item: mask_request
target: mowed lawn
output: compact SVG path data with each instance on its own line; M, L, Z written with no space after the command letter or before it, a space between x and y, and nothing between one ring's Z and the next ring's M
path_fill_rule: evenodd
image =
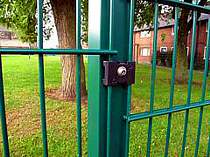
M6 106L9 137L9 143L11 156L20 157L20 156L37 157L42 156L42 141L40 125L40 112L38 88L38 56L3 56L3 68ZM48 142L49 142L49 156L59 157L68 156L77 156L76 127L76 106L75 102L64 102L46 97ZM150 86L151 66L147 65L138 65L136 72L136 83L133 87L132 94L132 113L148 111L150 103ZM146 156L146 150L148 126L148 119L131 123L130 148L130 156L135 157ZM167 108L169 104L171 69L161 67L157 67L157 76L155 90L155 100L154 109ZM153 127L151 149L151 156L163 156L164 154L167 124L167 115L159 117L155 117L153 121ZM171 136L169 150L169 156L175 157L180 156L184 124L184 118L185 112L173 114L172 119ZM59 56L45 56L45 74L46 90L59 88L61 81L61 68ZM198 108L190 111L188 130L187 134L186 155L190 157L194 155L194 151L196 142L197 129L200 109ZM210 106L206 106L204 110L199 151L199 156L204 157L207 150L207 145L210 128ZM194 75L192 90L192 97L191 102L197 102L201 100L202 82L202 77L203 73L196 71ZM182 104L186 104L187 92L187 84L181 85L175 85L174 105ZM87 157L87 105L82 105L82 112L83 138L83 155ZM206 94L206 99L210 100L210 76L208 79Z

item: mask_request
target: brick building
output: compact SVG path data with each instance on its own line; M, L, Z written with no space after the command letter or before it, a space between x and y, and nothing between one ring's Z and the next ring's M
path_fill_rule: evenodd
M18 39L16 35L12 32L3 27L0 26L0 48L29 48L29 44L28 43L24 43L19 40Z
M135 30L134 33L133 58L138 63L148 63L150 64L152 60L153 48L154 31L149 28L144 28L143 29ZM198 20L197 25L197 33L195 57L195 63L200 66L203 67L206 49L207 32L208 32L207 28L207 24L209 16L210 15L204 14L202 14ZM158 56L160 52L172 53L173 49L174 33L174 21L168 22L163 21L159 21L158 38L157 44ZM187 51L188 57L190 57L190 53L192 34L192 30L188 32L188 36Z

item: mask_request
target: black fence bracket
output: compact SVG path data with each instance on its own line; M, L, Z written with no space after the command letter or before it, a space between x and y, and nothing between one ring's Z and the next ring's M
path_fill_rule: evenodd
M124 62L108 61L104 61L103 63L105 70L104 76L103 83L105 86L109 86L126 85L130 85L135 83L135 62Z

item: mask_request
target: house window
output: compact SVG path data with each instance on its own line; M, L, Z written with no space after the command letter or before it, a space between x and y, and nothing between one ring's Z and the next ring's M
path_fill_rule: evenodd
M171 51L173 52L174 48L175 47L171 47Z
M163 53L167 53L167 47L160 47L160 52Z
M147 37L151 37L151 32L149 31L141 31L140 33L140 37L143 38Z
M204 52L204 58L203 58L205 61L206 57L207 47L205 45ZM210 53L209 55L209 61L210 59Z
M150 48L141 48L141 56L150 56Z

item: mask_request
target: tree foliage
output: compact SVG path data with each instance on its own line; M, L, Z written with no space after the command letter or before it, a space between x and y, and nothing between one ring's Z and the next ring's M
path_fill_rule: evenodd
M141 0L137 0L135 4L134 19L134 25L139 28L143 27L144 26L150 26L152 24L153 20L153 15L154 5L150 2Z
M25 1L19 0L13 0L15 1L7 0L1 0L0 5L0 23L5 26L15 31L19 38L23 41L30 42L32 43L36 41L36 37L35 24L36 26L35 16L36 6L35 1L31 0L23 0Z
M36 15L37 17L36 4L36 0L0 0L0 24L10 29L16 33L17 35L23 42L34 43L37 41L37 31L36 33L37 24ZM45 38L49 38L53 26L51 22L51 8L49 2L46 1L44 4L44 9L43 7L44 15L44 36Z
M82 21L82 38L84 42L87 42L88 40L88 0L81 0L81 7Z
M36 26L37 22L36 17L36 0L0 0L0 24L5 26L14 31L22 41L32 43L36 42L37 37ZM150 3L146 2L142 0L137 0L136 2L135 15L135 24L139 27L140 27L145 24L149 25L152 21L153 15L151 11L152 9L153 11L153 5ZM44 9L43 7L44 15L44 36L45 38L49 38L51 33L52 33L52 27L54 27L52 19L52 9L49 0L45 0L44 3ZM82 37L83 41L87 42L88 34L87 36L88 28L88 0L81 0L82 18Z
M22 41L32 43L36 42L37 35L36 30L36 26L37 22L36 17L36 0L0 0L0 24L1 24L13 30L18 36ZM141 28L145 26L151 26L153 22L153 14L154 6L152 2L148 1L141 0L137 0L135 6L135 12L134 23L137 28ZM49 38L52 31L52 27L54 27L52 19L52 8L49 0L45 0L43 9L44 13L44 37ZM81 0L82 4L81 6L82 10L82 35L83 41L87 41L88 35L87 36L88 28L88 0ZM160 11L161 17L166 17L167 20L173 18L173 7L169 7L164 5L160 5ZM207 0L200 0L198 5L204 5ZM187 26L190 30L193 21L190 21ZM183 0L190 3L193 1L191 0Z

